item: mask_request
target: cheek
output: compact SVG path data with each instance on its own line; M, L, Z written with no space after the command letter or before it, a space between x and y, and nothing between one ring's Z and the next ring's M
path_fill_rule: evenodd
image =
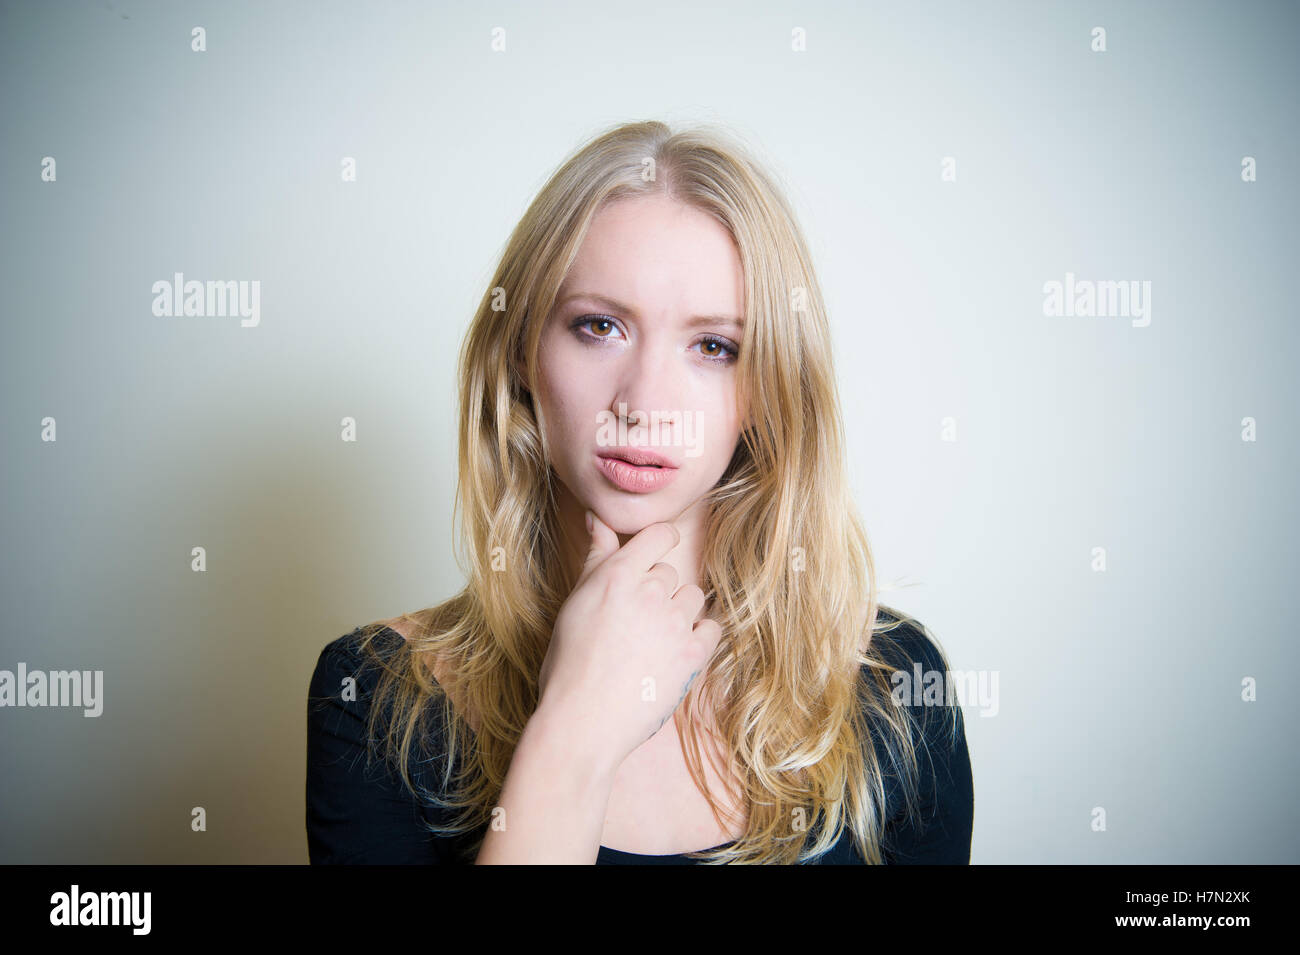
M553 352L548 356L539 356L539 373L540 393L538 399L543 411L544 423L548 441L558 450L567 448L584 435L583 421L587 418L587 399L584 392L582 375L559 353Z
M740 433L737 403L732 395L724 392L706 395L701 403L699 421L700 432L699 437L703 452L703 459L708 461L708 470L721 472L731 460Z

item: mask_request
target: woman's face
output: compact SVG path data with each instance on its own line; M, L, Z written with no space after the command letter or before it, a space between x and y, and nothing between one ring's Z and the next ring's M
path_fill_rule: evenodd
M727 229L707 214L671 199L658 196L620 200L599 211L561 288L541 336L537 395L556 474L581 509L591 509L618 534L633 534L652 523L676 519L718 483L737 446L741 424L736 391L736 358L742 338L744 287L739 255ZM617 459L639 451L657 456L664 468L638 467Z

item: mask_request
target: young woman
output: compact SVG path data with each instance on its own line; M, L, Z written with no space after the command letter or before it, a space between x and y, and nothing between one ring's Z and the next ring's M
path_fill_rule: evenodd
M439 606L358 629L326 646L313 673L309 704L307 827L313 863L968 862L973 810L972 778L959 706L919 704L895 674L946 673L946 659L919 624L878 604L872 556L846 481L842 426L824 303L800 229L780 189L744 147L722 132L645 122L614 127L584 146L553 175L518 224L468 332L460 357L459 506L465 589Z

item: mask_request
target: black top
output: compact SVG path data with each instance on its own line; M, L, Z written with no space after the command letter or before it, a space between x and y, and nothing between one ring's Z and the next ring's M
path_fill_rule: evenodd
M415 797L378 755L367 767L366 730L367 706L376 681L373 670L363 665L360 628L325 645L310 682L307 731L306 822L310 861L314 864L462 864L467 860L457 857L457 846L485 830L455 838L430 833L422 824L427 820L445 821L448 812ZM973 782L960 705L954 709L958 724L955 745L950 746L941 708L909 705L922 727L929 750L917 746L922 821L920 829L900 818L903 809L896 777L885 776L888 817L882 848L886 864L968 864L973 819ZM910 674L917 660L925 671L942 669L936 647L914 626L906 622L891 632L903 655L889 663ZM641 855L600 846L595 864L699 864L701 860L681 855ZM811 862L819 864L863 864L846 825L834 848ZM411 768L416 783L432 789L444 769L445 750L442 761L432 758ZM383 652L400 647L403 637L386 627L376 636L376 648ZM341 699L344 677L356 677L356 701ZM445 729L438 707L430 707L429 720L435 734ZM879 740L875 743L882 770L887 766Z

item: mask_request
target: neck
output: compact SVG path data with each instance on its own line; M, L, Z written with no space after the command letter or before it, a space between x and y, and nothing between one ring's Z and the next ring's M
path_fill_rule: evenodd
M668 520L678 529L681 538L677 546L659 560L675 568L678 575L678 587L693 583L707 591L701 576L701 570L707 514L704 501L697 501L680 514ZM585 509L572 495L562 483L557 482L556 489L561 558L564 562L568 580L576 581L582 570L590 545L590 537L585 524ZM631 540L635 533L617 533L620 548ZM610 524L609 515L598 515L606 524Z

